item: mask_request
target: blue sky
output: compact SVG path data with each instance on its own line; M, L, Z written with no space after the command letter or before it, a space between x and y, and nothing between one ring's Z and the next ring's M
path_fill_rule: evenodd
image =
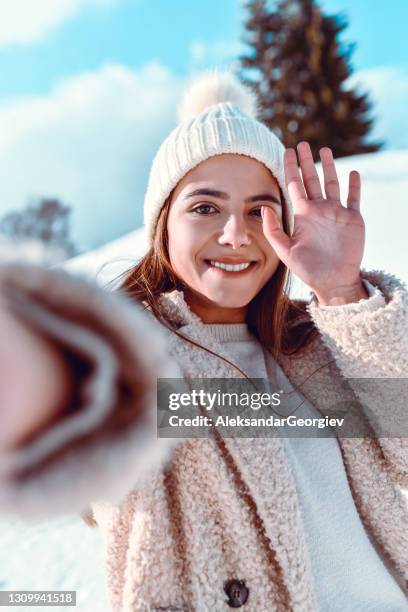
M240 0L207 0L203 2L156 0L117 0L100 7L85 2L82 10L51 28L44 37L30 44L13 43L0 47L0 100L22 95L47 93L60 78L86 70L95 70L107 60L135 68L155 59L170 68L177 74L189 74L199 63L202 67L232 59L240 48L245 11ZM350 26L343 39L358 42L353 58L353 64L355 71L380 66L408 66L408 46L405 41L408 6L407 0L394 0L390 3L379 0L323 0L321 4L327 12L344 12L350 18ZM206 48L206 59L198 63L197 57L204 54ZM387 3L393 10L387 10Z
M241 0L209 0L199 3L186 0L0 0L0 214L21 208L38 197L56 197L72 207L72 230L74 240L80 250L90 249L140 226L143 222L143 202L151 161L160 143L175 125L176 108L190 74L209 67L234 67L235 58L245 49L242 42L245 13ZM393 0L387 4L382 0L321 0L326 12L345 12L351 21L343 41L358 43L353 59L354 73L350 84L370 94L376 119L372 139L385 141L388 150L408 149L408 120L406 110L408 95L408 48L404 39L408 8L407 0Z

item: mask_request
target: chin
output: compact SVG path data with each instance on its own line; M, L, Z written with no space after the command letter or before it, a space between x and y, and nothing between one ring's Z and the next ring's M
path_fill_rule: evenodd
M244 297L246 296L237 296L213 294L209 293L204 293L205 297L215 305L221 308L226 308L235 309L242 308L248 305L251 300L255 296Z

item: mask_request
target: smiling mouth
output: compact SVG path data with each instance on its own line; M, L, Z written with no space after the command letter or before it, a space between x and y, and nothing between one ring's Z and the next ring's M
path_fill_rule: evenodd
M205 262L209 268L213 270L222 274L231 275L242 275L253 269L257 262L253 261L239 264L227 264L213 260L205 260Z

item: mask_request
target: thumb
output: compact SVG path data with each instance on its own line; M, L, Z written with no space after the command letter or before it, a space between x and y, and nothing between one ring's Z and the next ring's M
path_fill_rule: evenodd
M263 222L263 231L267 239L281 261L286 264L289 259L289 255L292 244L290 237L281 229L279 218L273 209L267 206L262 206L261 211Z

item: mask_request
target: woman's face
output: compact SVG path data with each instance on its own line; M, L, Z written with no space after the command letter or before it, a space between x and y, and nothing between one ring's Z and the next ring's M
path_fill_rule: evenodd
M173 269L186 285L185 298L190 307L206 323L243 322L248 304L272 276L278 267L279 259L263 233L262 227L261 206L269 206L276 212L282 224L281 198L277 181L264 165L250 157L234 154L224 154L212 157L198 165L185 175L174 190L170 206L167 227L169 239L169 255ZM221 263L239 265L246 268L239 271L222 269L216 265Z

